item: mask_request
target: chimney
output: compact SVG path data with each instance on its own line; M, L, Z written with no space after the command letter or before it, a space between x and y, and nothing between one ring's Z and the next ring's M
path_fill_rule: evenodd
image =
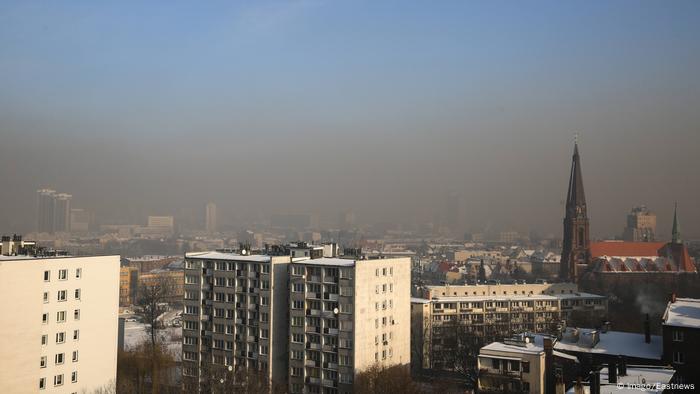
M589 386L590 394L600 394L600 371L598 370L598 366L595 366L591 372L589 376Z
M644 326L645 342L647 344L651 342L650 331L650 323L649 314L646 314L646 317L644 322Z
M618 375L621 376L625 376L627 375L626 370L626 360L624 356L621 355L619 356L618 357L619 362L618 367Z
M556 391L556 384L554 366L553 347L553 343L552 338L547 336L543 338L543 346L545 354L545 392L550 393Z
M608 363L608 382L611 384L617 383L617 366L615 361L613 360Z
M671 303L675 303L676 301L676 294L674 291L672 294L671 292L671 297L670 301Z
M574 386L574 394L585 394L585 393L581 379L580 375L579 377L578 375L576 382Z

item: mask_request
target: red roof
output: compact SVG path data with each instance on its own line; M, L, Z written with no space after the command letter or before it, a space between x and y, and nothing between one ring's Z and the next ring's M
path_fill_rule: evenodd
M659 256L659 250L666 244L662 242L630 242L608 241L601 242L591 242L591 255L593 259L603 256L625 256L632 257L655 256Z

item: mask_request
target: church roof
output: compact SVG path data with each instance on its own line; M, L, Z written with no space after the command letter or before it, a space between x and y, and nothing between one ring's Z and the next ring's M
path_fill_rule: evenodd
M662 242L631 242L609 241L603 241L601 242L591 242L591 257L595 259L596 258L606 256L644 257L659 256L659 250L666 244Z
M567 195L566 210L567 208L567 216L574 216L576 213L576 207L585 207L585 195L581 170L580 158L577 144L575 144L573 156Z

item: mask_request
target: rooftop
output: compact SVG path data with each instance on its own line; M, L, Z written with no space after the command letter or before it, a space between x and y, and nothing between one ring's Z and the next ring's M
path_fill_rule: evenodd
M213 251L209 252L201 252L187 253L186 256L188 258L192 258L214 260L231 260L240 261L263 262L268 262L272 259L267 255L243 255L232 253Z
M667 307L663 317L664 325L670 326L695 328L700 330L700 299L684 298L677 298L675 302L670 302Z
M662 355L662 338L652 334L650 343L645 342L644 334L631 333L614 331L603 332L599 330L599 342L592 347L586 339L595 330L588 328L579 328L579 339L575 342L565 338L555 343L555 350L571 352L599 354L615 356L622 355L629 357L656 360L660 360ZM543 337L539 334L536 338L536 343L542 343Z
M356 261L351 259L333 258L323 258L314 259L308 260L303 260L302 262L303 264L312 265L335 266L343 267L354 266Z
M617 375L617 383L608 383L608 368L601 369L600 374L600 394L625 393L661 393L665 390L661 387L657 387L657 384L664 385L669 383L675 371L671 368L659 367L627 367L627 375L623 376ZM586 394L590 393L590 386L584 386L582 391ZM575 393L575 387L571 387L566 393ZM645 387L639 386L642 382L645 382Z

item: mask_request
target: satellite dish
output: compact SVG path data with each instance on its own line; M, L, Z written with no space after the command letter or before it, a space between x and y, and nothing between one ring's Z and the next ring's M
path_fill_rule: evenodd
M228 367L228 371L231 372L233 370L233 366L229 365Z
M337 315L339 313L339 309L338 308L334 308L333 311L333 313Z
M220 383L223 384L224 383L224 379L222 379L224 378L220 379Z

